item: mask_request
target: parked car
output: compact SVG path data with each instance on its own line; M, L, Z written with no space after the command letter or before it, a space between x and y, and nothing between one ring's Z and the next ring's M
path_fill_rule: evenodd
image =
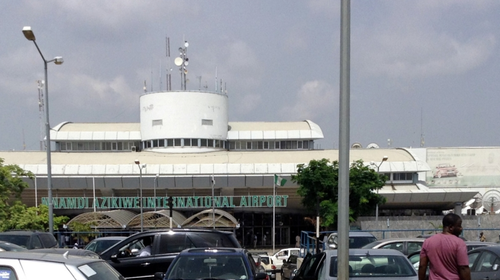
M417 280L418 278L416 271L413 268L407 257L398 251L389 249L349 249L349 276L358 279L390 278L396 280ZM301 266L298 270L294 280L317 280L315 279L328 280L337 279L338 269L337 254L338 250L326 250L322 252L305 258Z
M375 236L372 234L368 232L358 231L350 231L349 234L349 248L360 248L365 245L369 243L373 242L377 240ZM329 235L327 241L327 249L337 249L338 238L338 234L339 233L335 232Z
M262 263L262 260L260 256L261 255L251 254L257 268L260 272L266 272L264 267Z
M266 254L260 254L262 264L266 272L271 280L275 280L277 271L278 271L276 267L272 262L271 257Z
M54 236L50 232L30 231L16 231L12 231L0 232L0 240L16 244L27 249L52 248L58 247L58 243Z
M69 258L61 254L56 254L38 253L30 251L23 252L0 252L0 271L1 279L20 280L52 280L56 279L75 280L93 280L97 279L104 280L123 280L122 276L106 262L100 259L74 256Z
M386 239L378 240L367 244L360 248L381 249L392 249L397 250L401 252L407 256L412 253L421 250L423 242L426 239L422 238L388 238Z
M498 243L490 242L472 241L465 241L467 247L467 251L469 251L480 247L489 246L496 246L500 245Z
M472 250L468 252L469 264L471 271L471 280L488 279L500 279L500 246L496 246L485 246Z
M166 280L173 279L237 279L260 280L264 280L268 279L268 275L260 270L255 264L253 257L246 249L238 248L193 248L184 250L175 258L165 274L160 272L155 274L155 279L162 279Z
M92 251L82 249L64 248L44 248L40 249L35 249L29 250L33 252L44 253L59 254L61 255L65 254L67 255L84 257L95 258L99 259L100 257L98 254Z
M291 255L299 255L301 249L299 248L286 248L278 251L271 256L272 263L275 265L278 270L281 270L282 265L284 261L288 259Z
M113 245L127 238L124 236L109 236L107 237L102 237L96 238L89 242L84 248L85 250L89 250L95 252L99 254Z
M133 278L134 280L145 279L154 279L154 272L165 272L175 257L183 250L188 248L223 247L228 247L241 248L233 233L221 231L205 229L173 229L171 230L156 230L143 232L132 235L117 243L100 254L101 258L105 260L126 278ZM144 242L145 239L151 239L151 255L147 256L138 256L141 249L145 247Z
M16 244L4 241L0 241L0 251L26 251L27 249Z
M283 262L281 269L281 279L283 280L288 279L292 279L293 277L292 278L293 271L297 269L297 261L299 256L297 255L291 255L287 260Z

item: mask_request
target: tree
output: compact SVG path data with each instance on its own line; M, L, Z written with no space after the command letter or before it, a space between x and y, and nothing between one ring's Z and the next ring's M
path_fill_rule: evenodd
M40 230L47 231L49 226L48 219L48 208L45 204L38 207L28 207L21 201L22 193L29 185L22 178L35 178L32 172L24 170L17 165L4 165L4 160L0 157L0 222L0 231L12 229L35 230ZM54 216L54 229L57 230L59 226L65 223L70 219L66 216Z
M24 189L29 187L27 183L22 180L23 177L33 178L33 174L31 172L23 170L17 165L4 165L4 160L0 157L0 219L3 223L11 219L11 206L16 206L21 204L21 195Z
M11 219L2 223L1 228L3 230L13 229L22 230L33 230L48 231L49 227L48 212L48 206L43 204L36 207L27 207L23 203L18 203L11 207ZM64 224L69 221L69 217L65 216L54 216L54 230L56 230Z
M292 175L292 181L299 185L297 192L302 198L302 203L307 210L316 213L318 210L322 226L337 228L338 206L338 161L331 162L327 159L311 160L308 165L302 164L298 165L297 175ZM379 195L376 191L382 188L385 183L385 176L377 173L374 169L364 164L361 159L352 163L350 167L349 178L349 215L350 221L355 221L359 216L373 213L376 205L385 203L385 198Z

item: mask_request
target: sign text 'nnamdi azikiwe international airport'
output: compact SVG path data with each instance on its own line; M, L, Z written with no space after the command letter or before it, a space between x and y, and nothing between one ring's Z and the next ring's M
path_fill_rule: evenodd
M53 209L85 209L89 208L104 209L140 209L140 197L55 197L53 200ZM169 208L169 199L172 198L172 207L176 209L189 208L212 208L212 196L173 196L171 197L143 197L143 208ZM217 196L213 197L215 208L264 207L273 207L273 195L256 195L254 196ZM276 195L276 200L275 207L287 207L287 203L288 195ZM48 197L42 197L42 204L48 205Z

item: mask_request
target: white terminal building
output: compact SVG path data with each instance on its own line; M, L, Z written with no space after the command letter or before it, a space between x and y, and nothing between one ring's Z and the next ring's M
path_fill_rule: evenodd
M315 149L315 140L323 138L322 129L311 120L284 122L230 122L228 118L228 97L224 90L209 91L184 89L179 91L146 92L140 96L140 121L136 123L79 123L65 122L51 128L52 152L52 189L54 214L75 217L100 217L107 222L97 225L103 229L118 228L138 228L140 197L143 202L145 228L165 226L164 220L170 216L167 197L172 197L173 207L172 217L176 226L198 226L235 229L238 239L245 245L253 240L248 237L254 234L258 236L259 243L271 234L273 219L276 227L276 245L291 245L301 230L315 230L303 218L314 213L305 213L296 191L298 187L291 179L299 164L306 164L313 159L338 160L338 150ZM349 154L352 161L360 159L372 165L389 178L384 188L378 192L387 199L387 203L379 206L380 216L434 214L458 206L481 209L483 195L490 195L483 206L493 207L500 197L495 189L500 185L500 148L375 148L364 148L356 143ZM24 180L31 186L23 194L23 202L30 206L48 204L46 151L0 152L5 164L16 164L34 174L36 178ZM288 180L286 184L276 188L276 203L273 210L274 184L275 173Z

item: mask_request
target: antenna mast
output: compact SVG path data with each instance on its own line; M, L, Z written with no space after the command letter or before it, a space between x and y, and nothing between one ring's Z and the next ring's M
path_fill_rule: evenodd
M188 41L184 41L184 47L179 47L180 56L175 59L174 61L175 65L179 67L180 72L181 76L181 90L186 90L186 77L188 72L187 67L189 63L189 59L187 57L187 49L189 45Z
M40 151L44 151L46 149L46 145L44 140L45 134L45 125L43 117L44 115L44 107L45 109L44 100L44 94L43 90L45 81L41 80L37 80L38 93L39 103L39 109L40 129L40 137L39 141L40 145Z
M169 73L173 70L171 68L170 53L170 38L168 37L166 37L166 52L167 62L166 81L166 91L171 91L171 73Z
M425 140L423 130L423 108L421 108L421 132L420 143L420 147L424 147L425 145Z

